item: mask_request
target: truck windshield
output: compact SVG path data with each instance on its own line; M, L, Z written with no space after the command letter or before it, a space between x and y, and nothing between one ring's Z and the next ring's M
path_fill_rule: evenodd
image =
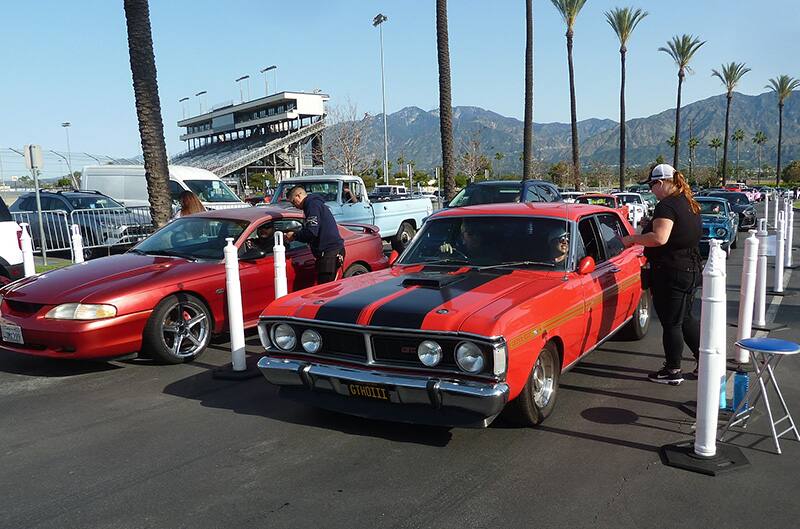
M218 180L185 180L184 183L188 186L191 191L195 193L202 202L218 203L227 202L242 202L226 184Z
M289 202L286 196L291 189L297 185L302 186L308 194L316 194L320 196L327 202L336 202L339 198L339 181L320 180L319 181L289 182L284 182L280 183L272 199L272 203L283 202Z

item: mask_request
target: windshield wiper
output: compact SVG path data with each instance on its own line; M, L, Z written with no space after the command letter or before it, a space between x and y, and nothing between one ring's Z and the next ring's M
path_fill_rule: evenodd
M556 265L552 262L532 261L518 261L516 262L511 262L499 263L494 265L490 265L484 266L478 268L479 271L503 267L531 266L535 265L540 266L545 266L553 268Z
M461 265L465 264L467 265L472 264L468 261L463 259L445 258L441 259L427 261L423 261L416 264L423 264L427 265L436 264L456 264Z

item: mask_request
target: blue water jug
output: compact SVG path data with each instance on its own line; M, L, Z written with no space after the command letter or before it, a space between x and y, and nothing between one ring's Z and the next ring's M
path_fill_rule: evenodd
M739 409L740 404L743 409L747 409L748 405L744 400L749 388L749 376L746 372L737 370L734 375L734 391L733 406L734 410Z

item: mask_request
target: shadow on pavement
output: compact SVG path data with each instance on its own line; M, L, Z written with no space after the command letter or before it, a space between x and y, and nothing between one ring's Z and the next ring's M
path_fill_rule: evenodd
M123 366L116 365L107 361L103 361L59 359L32 356L0 351L0 371L20 375L46 377L66 377L119 369Z

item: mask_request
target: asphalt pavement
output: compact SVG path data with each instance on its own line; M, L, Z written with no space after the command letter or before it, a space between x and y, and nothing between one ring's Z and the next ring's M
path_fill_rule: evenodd
M800 517L797 478L800 473L800 441L782 440L783 455L776 455L763 415L730 443L742 448L751 466L715 478L663 465L660 446L693 438L694 419L688 412L696 398L696 382L688 380L678 387L653 384L645 376L662 365L661 330L655 319L648 335L639 342L609 341L563 376L555 413L539 428L515 428L498 420L486 430L444 429L370 421L309 408L285 400L261 377L238 382L213 379L211 370L230 361L227 342L217 342L199 362L168 367L138 360L99 363L55 361L0 353L0 528L268 528L344 527L451 528L479 527L618 528L795 528ZM771 336L800 341L800 273L788 272L787 296L767 299L769 317L790 327ZM800 420L800 358L789 357L780 366L778 376L790 408ZM728 265L728 320L736 321L743 243L742 238ZM261 355L257 336L249 334L247 349L251 363ZM736 328L729 327L729 344L733 343ZM687 350L686 371L694 367Z

